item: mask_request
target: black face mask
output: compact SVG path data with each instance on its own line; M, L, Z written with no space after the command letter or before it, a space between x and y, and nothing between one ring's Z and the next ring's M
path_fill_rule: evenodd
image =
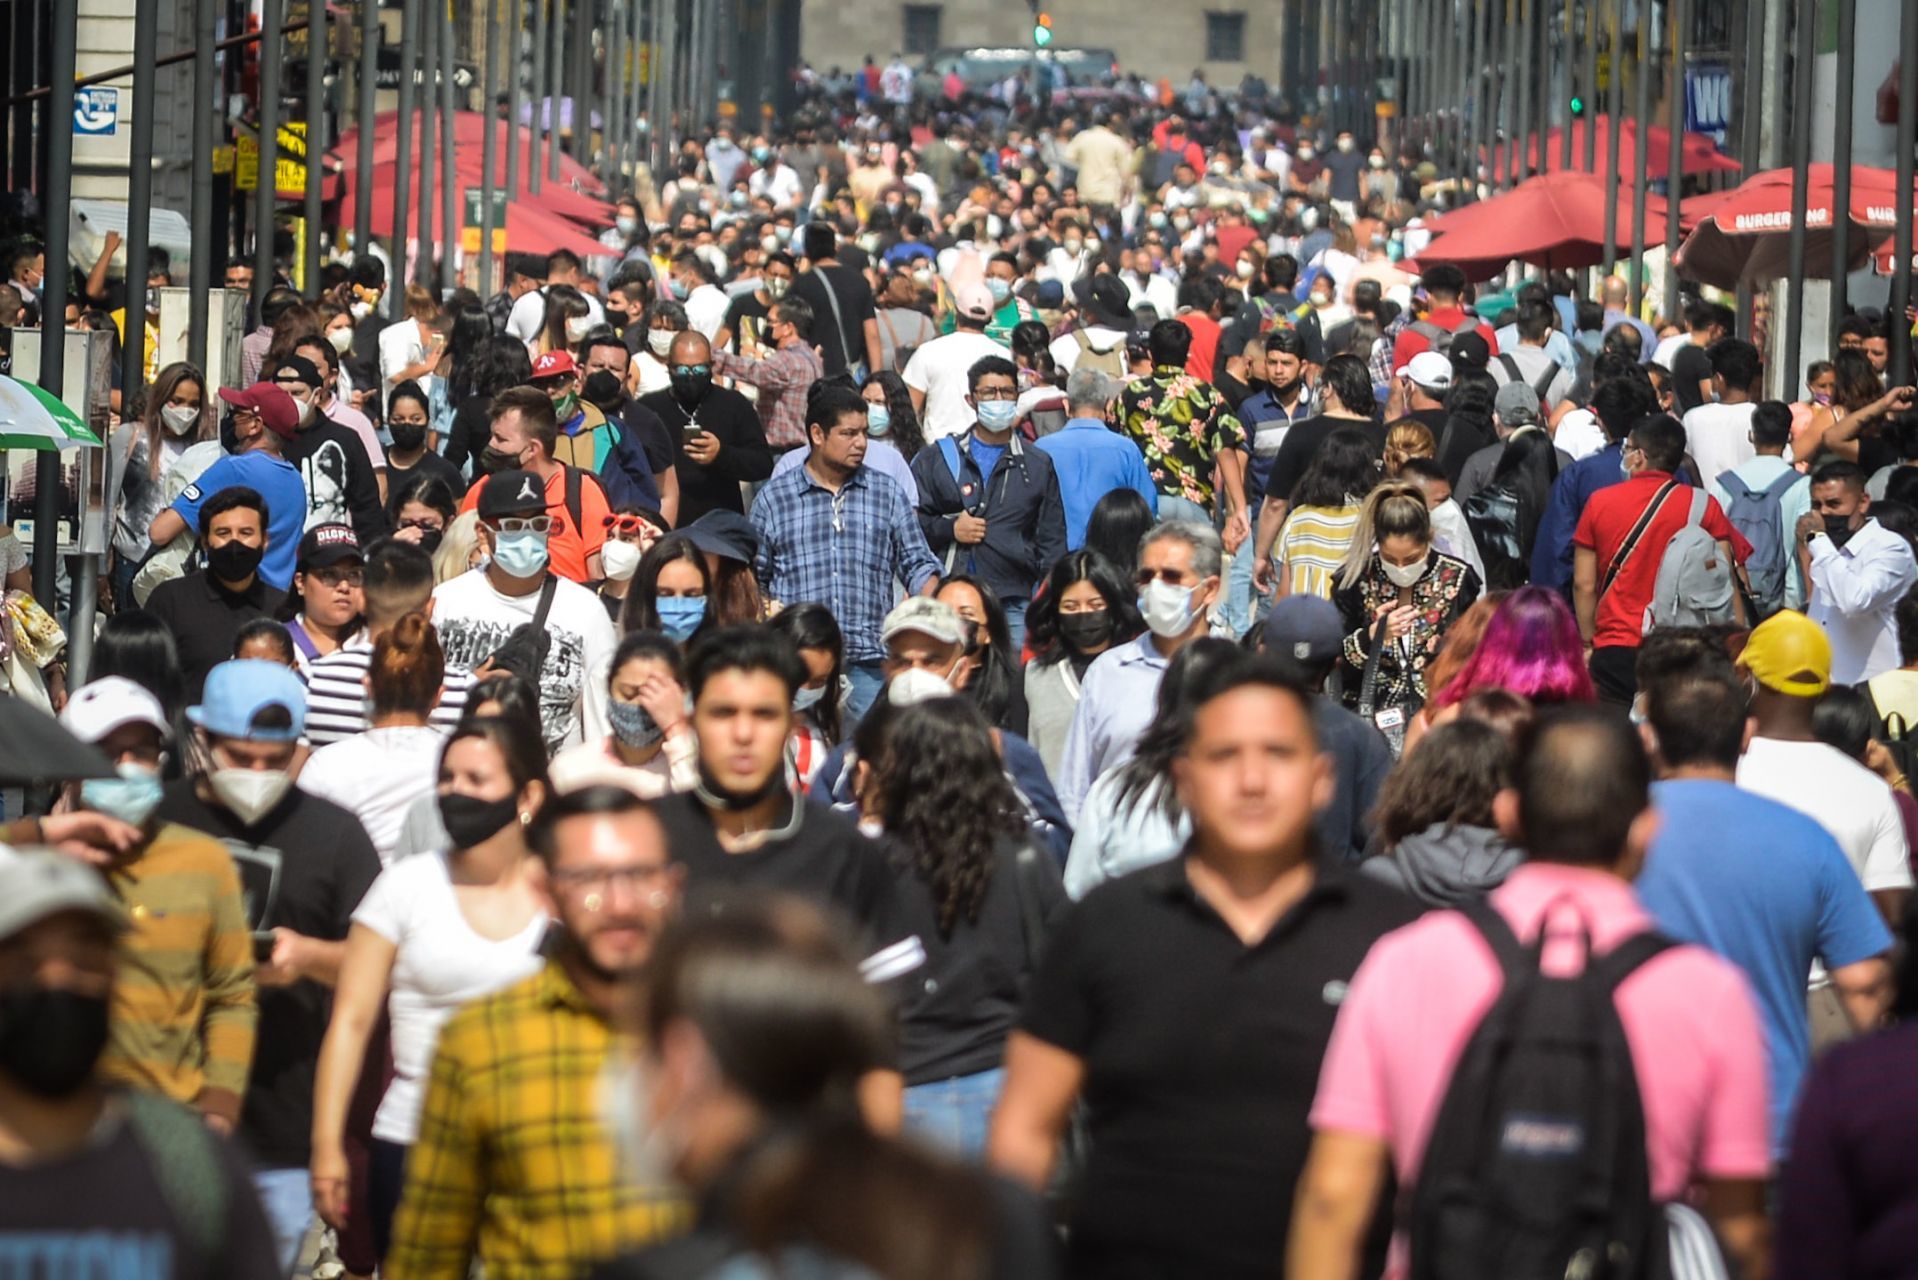
M1060 634L1070 646L1081 651L1098 647L1106 643L1112 636L1114 625L1110 612L1106 610L1093 611L1059 615L1058 622Z
M479 455L478 466L482 473L491 475L498 472L517 468L520 464L516 457L489 445Z
M704 375L682 376L674 373L671 377L671 386L676 398L686 404L697 404L703 399L712 386L711 374Z
M1828 514L1823 517L1825 532L1835 546L1843 547L1856 532L1850 525L1851 516L1847 515L1834 515Z
M257 571L263 556L263 548L235 541L229 541L217 547L210 547L206 554L209 569L217 579L226 582L241 582Z
M444 535L443 531L438 529L422 530L420 541L418 545L429 555L436 553L442 542Z
M56 1099L70 1097L89 1082L108 1038L108 1000L30 983L0 990L0 1072L20 1087L41 1098Z
M1291 381L1282 383L1274 382L1269 384L1272 394L1281 400L1289 398L1301 388L1302 378L1296 378Z
M442 821L455 848L468 849L482 843L503 829L517 817L517 797L510 795L497 801L487 801L459 794L447 794L439 797L438 806Z
M717 782L703 764L699 768L698 796L712 807L737 812L751 809L788 785L784 769L776 767L761 786L749 791L741 791L728 788Z
M426 435L426 425L418 423L391 423L389 427L393 448L403 453L409 453L424 446Z
M602 369L591 373L583 383L581 394L583 399L610 414L624 400L623 388L617 376L610 371Z
M219 436L222 448L227 454L237 454L241 447L238 437L233 414L230 411L222 414L219 427Z

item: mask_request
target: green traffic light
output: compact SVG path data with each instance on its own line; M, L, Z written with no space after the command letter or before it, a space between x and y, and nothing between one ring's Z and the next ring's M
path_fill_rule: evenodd
M1036 46L1043 48L1049 45L1052 39L1052 30L1048 27L1040 25L1034 27L1033 38Z
M1582 97L1574 96L1570 102L1570 111L1575 115L1582 114L1584 107L1584 102Z

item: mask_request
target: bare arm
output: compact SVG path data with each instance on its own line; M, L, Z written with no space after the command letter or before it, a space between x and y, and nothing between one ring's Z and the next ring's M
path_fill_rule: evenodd
M1901 412L1911 406L1914 392L1909 386L1892 389L1871 404L1841 418L1824 432L1823 445L1842 460L1857 462L1860 450L1858 438L1869 425L1892 412Z
M881 1135L895 1135L900 1131L903 1119L904 1078L899 1072L892 1070L875 1070L862 1077L858 1083L859 1106L869 1128Z
M1705 1214L1734 1266L1735 1273L1747 1280L1767 1280L1770 1274L1771 1254L1770 1226L1765 1207L1765 1183L1755 1179L1710 1179L1704 1183Z
M999 1172L1042 1192L1051 1174L1071 1110L1086 1078L1085 1060L1024 1032L1014 1031L1008 1040L1005 1083L992 1118L988 1147L988 1160Z
M915 415L923 420L924 410L927 398L927 393L917 388L908 386L909 395L914 409Z
M1597 566L1595 550L1577 546L1574 551L1574 602L1577 621L1582 639L1589 647L1595 635L1595 617L1597 597Z
M169 508L156 515L150 525L149 532L150 542L156 547L161 547L169 544L188 530L186 522L180 515Z
M1906 888L1870 890L1870 896L1879 909L1888 926L1896 932L1900 927L1904 916L1905 906L1911 891Z
M318 1061L313 1103L311 1177L316 1208L328 1222L336 1225L344 1219L347 1195L347 1164L343 1143L347 1113L365 1060L367 1046L384 1002L396 954L395 944L369 929L355 923L350 932L335 994L332 1012Z
M881 349L878 326L875 318L867 318L862 325L867 367L869 372L880 372L883 367L880 362Z
M1296 1194L1285 1272L1292 1280L1352 1280L1358 1273L1364 1241L1385 1177L1389 1154L1384 1140L1369 1136L1335 1131L1316 1133Z
M670 527L677 525L680 496L680 488L676 470L671 468L654 474L660 495L661 513Z
M120 233L110 230L104 234L102 252L91 269L85 284L85 292L89 300L103 299L105 296L111 261L122 241ZM130 305L126 310L129 322L136 316Z
M1882 957L1874 957L1830 971L1833 987L1855 1029L1863 1033L1879 1026L1890 1004L1890 964Z

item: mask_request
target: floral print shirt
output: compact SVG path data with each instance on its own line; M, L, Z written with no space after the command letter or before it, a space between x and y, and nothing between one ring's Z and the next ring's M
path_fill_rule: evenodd
M1380 658L1375 707L1421 706L1430 696L1425 684L1425 668L1436 658L1446 631L1457 618L1476 601L1482 588L1477 574L1466 562L1433 550L1424 574L1411 588L1411 605L1418 612L1411 630L1396 643L1389 643ZM1375 549L1361 578L1350 587L1338 589L1335 596L1346 632L1342 655L1349 669L1345 683L1347 703L1356 705L1379 614L1388 607L1398 606L1400 589L1388 579Z
M1209 383L1192 376L1179 367L1161 365L1148 376L1129 384L1119 396L1119 429L1140 447L1156 488L1161 495L1182 497L1212 511L1214 490L1213 473L1216 457L1225 450L1246 447L1244 429L1222 394Z

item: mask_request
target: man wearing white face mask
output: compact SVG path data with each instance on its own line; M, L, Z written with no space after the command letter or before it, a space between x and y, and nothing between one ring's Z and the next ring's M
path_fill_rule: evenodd
M1057 789L1068 821L1074 822L1093 781L1110 768L1130 758L1153 713L1158 687L1173 656L1191 641L1209 633L1208 609L1220 599L1223 547L1218 533L1206 524L1170 520L1154 527L1142 538L1138 574L1141 610L1149 630L1135 641L1103 652L1087 671L1067 739Z
M358 820L344 809L297 789L293 781L304 759L305 688L290 668L256 659L225 662L209 673L201 702L188 708L186 716L198 732L208 770L168 785L154 817L208 833L224 842L238 870L253 944L259 1013L257 1038L237 1132L255 1158L254 1181L289 1273L312 1214L308 1175L315 1069L352 912L380 870L378 855Z

